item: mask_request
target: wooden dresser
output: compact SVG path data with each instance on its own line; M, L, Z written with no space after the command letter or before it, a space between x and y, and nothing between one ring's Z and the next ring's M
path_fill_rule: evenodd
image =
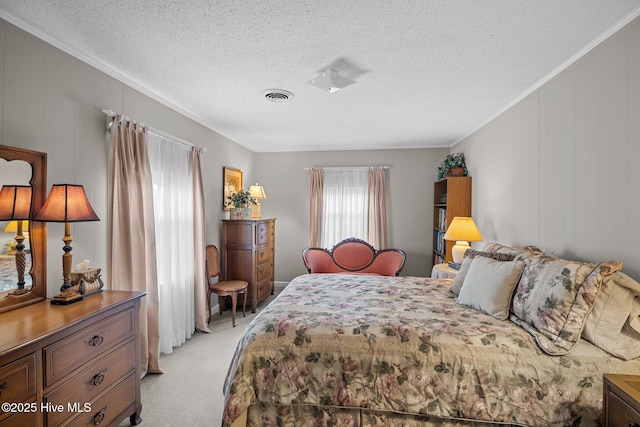
M139 335L139 314L140 300L144 293L120 291L105 291L68 306L50 304L49 300L0 314L0 401L0 426L118 425L127 415L134 426L141 422Z
M244 220L223 220L221 261L222 271L225 280L243 280L249 283L247 298L251 306L252 312L256 311L257 304L267 298L274 291L274 256L275 234L275 219Z
M604 427L635 426L640 426L640 376L634 375L608 374L604 374L603 379L603 399L602 424Z

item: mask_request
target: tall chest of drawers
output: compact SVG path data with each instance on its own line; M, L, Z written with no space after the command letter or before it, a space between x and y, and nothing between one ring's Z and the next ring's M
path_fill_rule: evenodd
M222 239L221 262L222 270L225 280L243 280L249 283L247 299L251 306L252 312L256 311L257 304L267 298L274 291L274 257L275 235L275 218L269 219L247 220L222 220Z
M68 306L53 305L46 301L0 314L0 324L3 330L0 336L0 426L118 425L127 416L133 425L141 423L139 323L140 300L144 292L105 291Z

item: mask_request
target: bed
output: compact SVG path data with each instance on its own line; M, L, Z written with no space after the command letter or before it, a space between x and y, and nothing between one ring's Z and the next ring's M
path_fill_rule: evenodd
M552 356L541 345L542 339L515 322L511 312L508 319L499 319L480 309L459 303L461 296L452 292L453 280L412 277L391 277L338 274L306 274L296 278L252 321L238 345L226 378L223 426L420 426L435 425L456 426L488 423L530 426L598 425L602 403L602 373L640 374L640 360L617 357L581 337L568 350ZM520 275L513 297L518 296L526 272Z

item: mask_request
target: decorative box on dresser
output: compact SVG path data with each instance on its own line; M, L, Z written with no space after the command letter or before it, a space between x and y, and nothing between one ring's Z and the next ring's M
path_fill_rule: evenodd
M243 280L249 282L247 299L251 306L252 312L256 311L257 304L267 298L274 291L274 257L275 235L275 218L269 219L243 220L222 220L222 252L221 259L222 271L225 280Z
M132 425L141 423L139 323L140 300L144 292L106 291L87 297L82 301L68 305L52 305L48 300L0 314L2 329L0 336L0 426L117 425L128 416Z

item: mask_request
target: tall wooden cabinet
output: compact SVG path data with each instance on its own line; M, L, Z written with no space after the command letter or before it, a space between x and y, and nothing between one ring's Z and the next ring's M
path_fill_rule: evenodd
M447 229L454 217L462 216L467 217L471 216L472 198L472 181L471 177L447 177L434 183L433 234L433 263L436 264L452 261L452 248L455 242L448 242L443 239L445 233Z
M222 241L221 258L222 273L225 280L243 280L249 283L247 299L251 306L252 312L256 311L257 304L267 298L274 291L274 257L275 235L275 218L270 219L246 220L222 220Z

